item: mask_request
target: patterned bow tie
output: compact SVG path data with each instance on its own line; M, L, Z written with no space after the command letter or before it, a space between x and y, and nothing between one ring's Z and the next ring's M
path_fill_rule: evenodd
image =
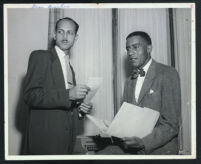
M135 79L140 75L140 77L144 77L145 76L145 72L142 68L140 69L134 69L131 75L131 78L132 80Z

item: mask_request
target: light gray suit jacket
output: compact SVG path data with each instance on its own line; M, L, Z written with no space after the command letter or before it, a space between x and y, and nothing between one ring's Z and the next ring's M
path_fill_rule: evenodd
M131 80L131 77L128 78L125 84L124 93L124 101L130 103L143 107L147 107L160 112L160 116L158 121L152 133L148 135L142 139L144 143L145 147L145 154L159 154L163 155L170 154L178 154L178 135L180 123L181 97L180 86L180 82L179 77L177 72L174 68L158 63L153 60L148 71L143 84L139 97L138 102L135 101L135 93L136 79Z

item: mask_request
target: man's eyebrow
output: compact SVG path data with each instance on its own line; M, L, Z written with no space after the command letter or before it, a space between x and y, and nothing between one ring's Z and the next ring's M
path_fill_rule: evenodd
M134 46L139 44L141 43L136 43L132 44L128 45L130 46L125 46L127 47Z
M60 28L56 29L58 30L67 31L73 31L75 30L67 29L67 30Z
M58 30L62 30L64 29L58 28L56 29Z

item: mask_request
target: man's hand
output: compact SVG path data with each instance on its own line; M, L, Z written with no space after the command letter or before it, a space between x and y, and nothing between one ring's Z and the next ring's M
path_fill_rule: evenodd
M70 89L69 94L69 99L71 100L75 100L84 99L90 89L88 86L84 85L76 85L76 86Z
M81 105L79 107L79 111L83 112L85 114L89 114L91 111L93 107L92 103L86 103L85 102L81 103Z
M141 139L137 137L126 137L121 140L123 140L123 144L122 142L124 149L129 149L136 148L139 149L137 148L142 149L144 148L144 144L142 140L143 139Z

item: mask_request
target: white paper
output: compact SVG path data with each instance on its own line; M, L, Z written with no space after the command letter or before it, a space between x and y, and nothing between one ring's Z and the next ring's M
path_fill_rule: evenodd
M159 117L160 113L157 111L148 108L144 108L136 106L135 105L124 102L121 107L119 111L109 126L108 128L105 123L107 122L106 120L102 120L90 115L87 115L87 119L88 118L99 128L102 133L108 136L113 136L121 138L126 137L131 137L135 136L141 138L142 138L151 133Z
M104 133L105 132L106 132L108 128L104 122L104 121L95 117L91 115L88 115L87 113L86 117L91 121L98 127L100 131Z
M131 104L124 102L121 107L119 111L113 120L107 131L107 134L121 138L126 137L131 137L135 136L141 138L142 138L151 133L158 119L160 114L159 112L148 108L144 108Z
M89 77L86 83L86 85L90 87L92 89L90 90L98 89L100 86L102 82L102 77Z
M98 90L100 87L102 82L102 78L100 77L92 77L88 78L88 79L86 83L87 86L90 87L90 90L86 96L84 100L84 102L90 102L95 95Z

